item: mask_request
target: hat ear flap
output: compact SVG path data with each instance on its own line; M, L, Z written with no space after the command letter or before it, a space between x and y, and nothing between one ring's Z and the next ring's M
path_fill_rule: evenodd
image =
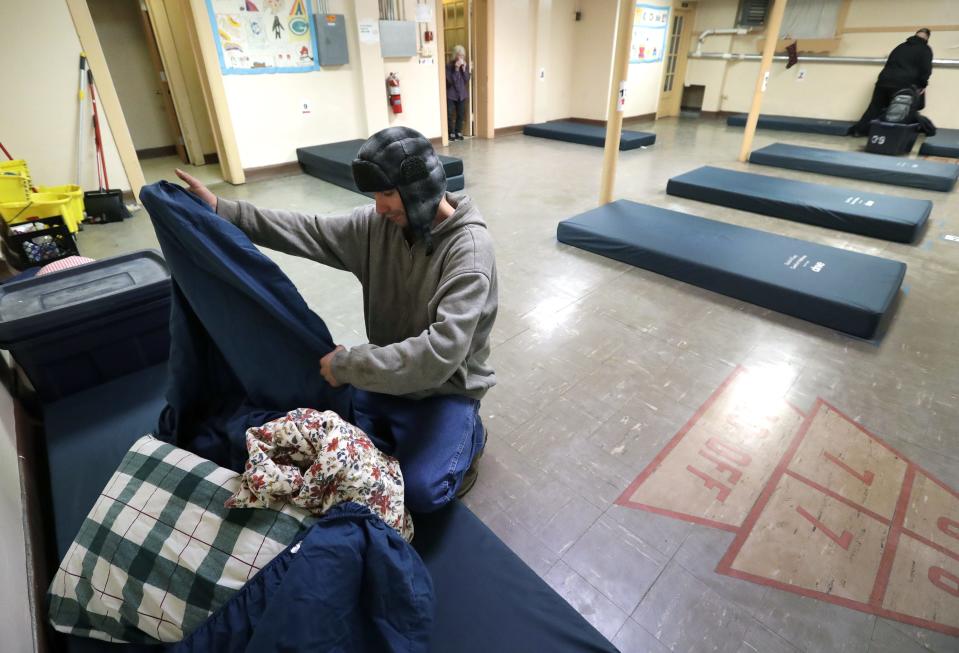
M371 161L360 159L354 159L351 166L353 179L358 189L362 192L374 192L390 190L396 186L385 173L380 166Z
M429 177L429 170L423 157L414 155L404 158L400 166L400 177L404 184L410 184L425 178Z

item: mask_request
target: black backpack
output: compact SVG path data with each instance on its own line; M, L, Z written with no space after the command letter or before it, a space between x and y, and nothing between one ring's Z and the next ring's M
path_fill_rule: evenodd
M897 91L886 110L882 120L889 123L908 124L916 122L916 117L919 107L919 95L914 86Z

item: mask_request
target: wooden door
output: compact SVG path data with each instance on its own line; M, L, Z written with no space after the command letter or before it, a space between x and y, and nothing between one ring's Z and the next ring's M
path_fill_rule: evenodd
M158 48L156 38L146 6L141 4L141 16L146 45L152 62L158 78L158 91L161 95L165 113L171 132L174 136L175 141L174 145L178 156L183 163L189 163L184 145L184 140L177 116L168 80Z
M475 72L474 60L476 55L471 46L470 13L472 3L468 0L443 0L444 16L443 28L444 32L444 42L443 65L451 61L453 54L453 50L456 45L461 45L466 49L468 62ZM463 127L463 134L468 135L474 135L472 105L475 87L471 77L469 99L466 104L467 112ZM445 112L446 107L442 107Z
M677 116L680 112L687 61L694 9L673 9L667 40L661 89L661 95L657 114L657 118Z

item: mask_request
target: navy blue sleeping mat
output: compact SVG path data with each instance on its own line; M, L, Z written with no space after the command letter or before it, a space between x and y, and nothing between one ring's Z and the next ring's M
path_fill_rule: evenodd
M352 178L351 164L365 140L357 139L348 141L297 148L297 159L304 171L313 176L355 192L359 192ZM465 186L465 179L462 159L436 154L443 165L447 178L447 189L452 192L463 190Z
M606 128L602 126L569 121L554 121L527 125L522 129L525 135L595 146L605 147ZM657 136L652 133L624 129L621 133L619 149L624 151L654 144Z
M776 143L752 152L749 161L753 163L879 183L942 191L951 191L959 177L959 165L918 159L905 159L870 153L834 150Z
M932 201L913 199L811 183L705 166L670 179L667 186L667 194L820 226L900 242L911 243L918 237L932 209Z
M959 129L938 129L935 136L925 138L925 139L919 150L919 155L948 157L955 158L959 158Z
M459 501L438 513L414 516L416 531L414 543L433 579L436 604L432 650L439 652L486 653L493 651L615 652L614 647L541 579ZM65 398L44 409L53 502L53 518L58 559L65 554L87 513L131 444L143 434L154 432L165 398L167 367L161 364ZM110 644L86 638L66 637L68 653L160 651L155 647Z
M624 200L619 200L560 222L556 238L561 242L726 295L867 339L874 337L897 296L907 266L903 263L813 243Z
M785 131L845 136L850 128L854 125L853 121L848 121L775 115L761 115L757 123L758 128ZM744 112L727 116L727 126L744 127L748 117Z

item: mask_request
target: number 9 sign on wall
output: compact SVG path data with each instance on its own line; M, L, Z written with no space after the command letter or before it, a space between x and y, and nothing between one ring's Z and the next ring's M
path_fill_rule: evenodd
M670 10L668 6L648 5L637 3L635 8L630 55L630 63L650 63L662 61Z

